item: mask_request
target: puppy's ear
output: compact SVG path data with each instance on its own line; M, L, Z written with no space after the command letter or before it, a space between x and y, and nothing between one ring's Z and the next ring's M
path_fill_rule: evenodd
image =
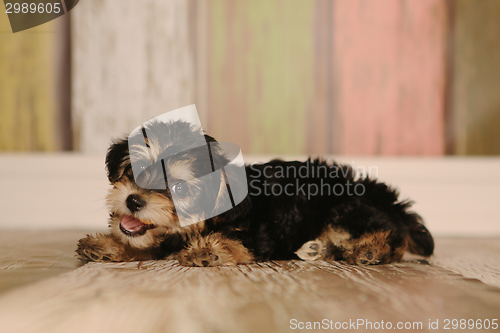
M129 163L129 155L128 140L124 139L112 144L108 150L106 157L106 167L108 174L108 178L111 183L113 183L119 180L123 174L127 163Z

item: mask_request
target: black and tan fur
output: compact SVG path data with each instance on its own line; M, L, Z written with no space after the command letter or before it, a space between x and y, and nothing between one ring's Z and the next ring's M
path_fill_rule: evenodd
M434 246L433 239L417 214L407 211L412 203L398 200L398 193L386 185L368 178L356 179L352 168L318 160L285 162L280 160L245 167L250 194L234 208L220 215L195 224L181 226L178 216L183 207L174 207L171 199L175 184L169 184L165 190L148 190L137 186L132 173L128 140L122 140L113 144L108 151L106 162L109 180L113 187L107 198L107 205L110 211L109 233L86 237L79 241L77 251L81 260L100 261L127 261L171 258L186 266L209 266L242 264L270 259L341 260L353 264L382 264L399 261L406 250L424 256L432 255ZM203 155L192 149L189 154L179 154L163 160L171 178L188 183L184 206L196 207L198 195L207 195L214 207L218 205L218 200L226 189L223 178L217 190L209 189L197 177L208 173L200 164ZM153 159L152 163L159 163L158 156L166 149L173 147L180 151L190 144L188 139L201 131L184 122L154 123L148 127L148 152L141 152L145 147L130 146L145 159ZM307 197L301 193L291 196L258 194L256 190L264 181L273 184L318 184L327 182L331 185L361 184L365 190L362 195L314 195ZM316 168L321 166L339 170L338 177L311 177L303 178L278 176L274 171L279 167L298 168L303 167ZM145 224L132 233L120 227L124 216L132 216ZM217 153L212 158L217 169L227 165L226 156ZM149 183L165 179L153 172L148 175ZM212 137L205 135L206 142L216 142Z

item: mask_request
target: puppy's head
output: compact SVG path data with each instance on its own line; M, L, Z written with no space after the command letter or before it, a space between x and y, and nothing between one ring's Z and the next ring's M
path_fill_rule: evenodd
M225 183L220 174L212 173L213 169L218 169L227 164L228 160L217 148L216 140L202 133L200 129L186 122L178 121L168 123L152 122L142 132L115 143L109 148L106 159L108 178L113 187L106 198L110 213L110 225L112 232L125 243L138 248L144 248L157 245L166 233L188 233L204 227L204 220L217 206L226 188ZM206 146L197 146L194 142L202 137L212 147L210 155ZM190 221L203 221L195 224L186 223Z

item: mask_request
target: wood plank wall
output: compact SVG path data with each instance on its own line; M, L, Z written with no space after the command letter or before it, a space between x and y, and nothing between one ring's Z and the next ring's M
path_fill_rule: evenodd
M3 11L0 15L0 151L42 151L65 150L71 149L71 143L69 99L69 44L68 20L66 15L55 20L34 28L13 34L10 25L7 15Z
M180 107L195 103L195 82L194 77L195 63L193 46L190 41L189 2L185 0L149 0L145 1L127 0L105 0L101 1L81 1L72 12L73 60L73 124L76 149L89 153L104 154L112 139L128 135L133 129L151 118Z
M209 17L209 94L210 131L215 137L225 141L238 143L244 153L303 153L305 149L305 133L304 128L308 115L314 112L312 108L313 94L313 38L313 1L287 0L272 1L262 0L250 1L240 0L232 1L216 0L211 2Z
M445 57L448 13L445 1L435 0L331 1L327 0L305 1L220 1L211 1L209 18L210 58L209 93L210 131L217 137L240 144L244 152L277 154L292 153L322 154L327 153L377 155L442 155L445 150L444 132L445 98Z
M335 114L334 133L335 153L346 154L379 155L440 155L444 154L445 58L447 19L446 2L439 0L412 0L406 1L392 0L374 1L352 0L348 1L336 1L333 10L333 71L335 95L334 108Z
M461 155L500 155L500 0L484 0L480 1L466 0L455 0L454 4L453 57L452 67L453 71L450 118L448 134L448 144L450 153Z
M72 11L72 117L70 126L68 99L69 69L62 60L69 55L59 36L68 31L54 26L60 19L22 33L11 35L6 15L0 15L0 150L48 150L71 149L101 154L106 150L111 138L125 135L138 125L150 118L181 106L196 103L204 128L220 140L238 143L245 153L297 154L431 155L454 154L500 154L500 2L496 0L379 0L375 1L307 0L148 0L142 1L86 0Z

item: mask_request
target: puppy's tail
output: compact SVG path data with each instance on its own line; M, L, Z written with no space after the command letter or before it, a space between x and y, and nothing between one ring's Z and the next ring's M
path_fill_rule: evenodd
M407 225L409 229L408 235L406 238L408 246L407 250L411 253L427 257L432 255L434 251L434 242L433 238L428 230L424 225L422 219L419 215L415 213L409 212L407 216Z

